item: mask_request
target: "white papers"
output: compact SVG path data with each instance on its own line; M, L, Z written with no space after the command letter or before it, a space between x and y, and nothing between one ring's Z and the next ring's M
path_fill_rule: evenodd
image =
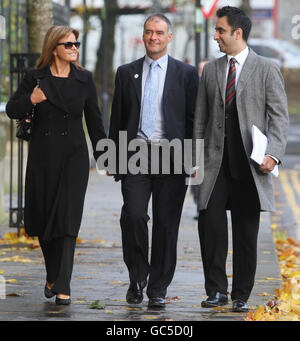
M267 148L268 140L266 136L254 125L252 127L252 134L253 148L252 153L250 157L256 162L260 165L261 165L265 156L265 153ZM271 172L272 176L278 177L279 173L278 169L278 165L277 164Z

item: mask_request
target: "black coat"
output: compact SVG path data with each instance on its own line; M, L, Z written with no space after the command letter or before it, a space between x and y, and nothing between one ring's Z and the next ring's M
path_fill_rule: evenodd
M192 139L193 131L193 124L195 109L197 92L199 83L198 73L195 67L187 64L168 56L168 64L163 92L162 105L166 136L167 140L179 139L183 142L184 139ZM140 119L141 105L142 77L144 57L131 63L119 67L117 71L115 83L115 89L112 106L112 110L110 124L109 138L115 141L118 147L119 131L127 131L128 142L137 137L138 128ZM114 177L118 181L122 176L118 175ZM132 153L128 153L129 158Z
M24 117L26 113L31 112L33 106L30 100L30 95L37 83L37 79L40 79L40 87L48 99L36 106L33 133L30 141L26 172L25 189L25 207L24 220L26 233L31 236L38 236L45 240L50 240L54 238L68 235L77 236L79 231L82 215L84 200L89 174L89 155L82 122L84 112L88 132L93 146L94 156L98 156L95 150L98 140L106 137L103 127L101 113L98 106L96 90L91 72L78 69L71 63L71 71L65 87L61 92L56 88L55 79L51 74L49 67L39 70L32 70L26 73L24 78L17 90L7 104L6 111L10 118L17 119Z

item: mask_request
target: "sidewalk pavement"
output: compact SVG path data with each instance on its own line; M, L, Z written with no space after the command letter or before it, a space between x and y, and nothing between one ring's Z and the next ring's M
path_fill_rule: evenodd
M178 260L175 275L167 293L168 304L164 310L151 309L147 307L148 299L145 294L143 303L135 306L127 305L125 297L129 282L127 270L122 258L121 237L119 222L122 201L119 183L114 182L112 178L98 173L92 169L87 192L83 218L79 236L83 242L77 243L71 288L72 304L66 307L55 305L55 298L48 300L42 295L45 282L45 272L41 249L29 249L27 244L0 245L0 273L6 281L6 299L0 299L0 321L31 321L88 321L92 320L101 321L241 321L246 315L231 312L231 302L220 310L201 308L201 301L206 298L204 287L204 281L197 227L197 222L193 219L196 209L189 190L187 194L180 227L178 245ZM281 286L281 278L272 236L269 213L262 213L258 244L258 261L255 285L248 303L253 308L270 300L274 294L274 289ZM227 272L230 286L232 278L231 251L228 252ZM104 309L89 309L91 303L98 300L106 305ZM15 229L9 229L6 224L0 228L0 239L7 232L15 232ZM149 236L151 236L151 220L149 226ZM231 250L231 234L229 240L229 249Z

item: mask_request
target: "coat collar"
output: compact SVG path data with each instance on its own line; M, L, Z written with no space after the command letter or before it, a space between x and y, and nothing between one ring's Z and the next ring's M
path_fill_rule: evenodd
M141 102L141 98L142 82L143 65L145 57L144 57L137 60L133 63L131 64L132 68L130 76L133 82L135 89L139 102Z
M88 78L87 73L82 70L78 69L73 63L69 64L71 65L70 77L73 77L82 82L87 82L88 80ZM36 79L41 79L46 77L50 77L52 76L51 73L49 66L46 67L42 69L36 69L34 75Z
M49 101L60 109L68 113L70 113L65 100L57 89L52 76L49 66L45 67L46 68L36 70L34 74L34 79L40 79L40 87L43 91ZM88 82L88 77L87 73L83 71L78 69L71 63L71 68L69 78L73 78L80 82Z
M250 48L249 49L249 53L247 57L243 67L241 73L239 77L237 86L236 93L237 98L238 98L244 88L245 87L250 76L254 72L257 61L257 56L255 52Z

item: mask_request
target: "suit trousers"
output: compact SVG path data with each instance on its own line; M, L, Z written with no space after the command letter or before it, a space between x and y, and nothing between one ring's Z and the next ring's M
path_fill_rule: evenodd
M70 284L72 273L73 268L74 254L76 242L76 237L68 236L58 238L45 242L43 240L39 239L40 244L44 257L47 276L46 279L48 283L55 283L51 290L57 294L61 294L70 295Z
M225 149L221 167L212 193L208 203L207 209L200 212L198 223L198 228L205 279L205 288L208 296L214 295L217 292L227 294L228 283L226 272L226 262L228 251L228 234L227 209L231 210L233 257L233 276L231 296L232 300L239 299L247 301L253 287L255 277L257 257L257 239L259 226L260 210L259 199L254 181L248 164L249 171L246 177L242 179L235 179L231 176L228 164L227 153Z
M167 288L171 282L175 271L177 254L177 244L178 232L183 204L187 188L185 181L186 178L184 174L159 174L155 175L147 174L139 174L137 175L126 175L122 180L122 192L124 203L122 209L120 223L121 223L123 254L124 260L129 272L129 277L131 282L141 282L149 277L147 292L148 297L166 297ZM148 257L149 246L148 237L148 227L147 223L150 219L148 215L148 206L150 199L152 193L152 212L153 216L152 225L152 239L151 260L149 264Z

